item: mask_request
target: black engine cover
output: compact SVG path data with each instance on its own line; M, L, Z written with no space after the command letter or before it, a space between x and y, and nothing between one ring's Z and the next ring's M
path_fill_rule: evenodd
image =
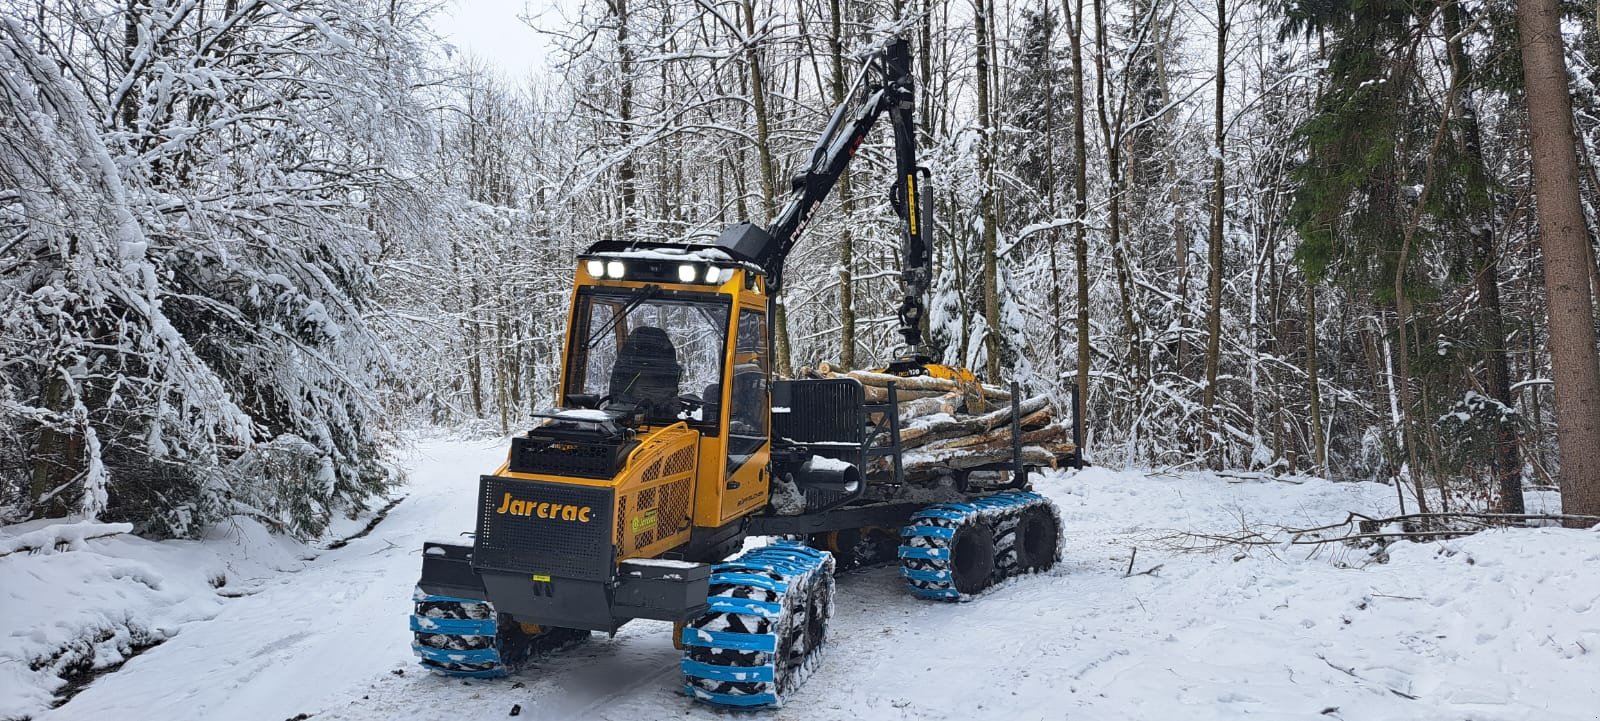
M472 561L473 569L597 581L610 581L616 554L612 541L615 498L609 488L513 479L487 475L481 477L476 539Z

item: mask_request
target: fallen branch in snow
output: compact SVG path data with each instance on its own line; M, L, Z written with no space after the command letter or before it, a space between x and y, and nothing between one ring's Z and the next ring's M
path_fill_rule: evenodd
M1129 578L1140 575L1146 575L1155 576L1158 571L1165 566L1162 564L1158 564L1141 572L1133 573L1134 564L1137 556L1138 547L1134 547L1131 553L1127 569L1122 578Z
M0 537L0 557L25 551L30 553L47 552L61 549L78 551L87 540L131 533L134 527L127 523L102 523L91 521L84 521L76 523L54 524L16 536Z
M1377 518L1350 511L1343 521L1314 528L1293 528L1279 525L1243 526L1239 532L1230 534L1190 532L1175 533L1153 539L1169 544L1177 550L1196 552L1211 552L1230 547L1320 546L1328 544L1366 546L1375 543L1383 545L1402 539L1424 542L1469 536L1490 528L1525 526L1535 521L1557 522L1566 525L1581 523L1589 525L1600 524L1600 516L1565 514L1512 514L1469 512L1416 513Z
M1361 676L1355 671L1353 667L1342 667L1335 664L1324 655L1319 653L1316 657L1322 660L1331 668L1358 680L1367 683L1375 683ZM1394 695L1411 700L1419 700L1418 696L1403 692L1383 684L1384 688Z

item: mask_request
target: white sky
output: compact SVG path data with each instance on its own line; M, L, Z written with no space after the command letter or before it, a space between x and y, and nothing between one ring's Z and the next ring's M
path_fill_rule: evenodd
M551 50L551 38L538 32L529 25L529 20L543 28L559 28L567 24L563 16L574 17L581 0L447 0L435 16L433 26L436 32L459 53L474 57L499 70L509 78L518 79L543 70L546 56Z

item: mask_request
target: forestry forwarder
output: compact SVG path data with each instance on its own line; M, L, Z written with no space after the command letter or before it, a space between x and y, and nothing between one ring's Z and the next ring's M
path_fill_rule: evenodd
M868 405L861 383L851 379L772 380L770 319L786 256L880 115L891 116L899 171L891 196L903 224L904 301L898 315L909 355L886 369L891 374L972 381L971 373L929 363L921 342L930 267L916 183L927 172L915 165L911 60L906 42L896 39L866 62L847 102L836 110L783 211L768 230L746 223L729 228L710 246L599 242L579 259L557 412L537 414L538 427L513 440L507 463L480 480L476 529L471 546L426 542L411 628L423 665L450 676L491 677L513 672L531 656L643 618L674 622L686 692L702 702L731 707L772 706L801 682L824 640L833 607L835 558L850 566L899 558L910 591L920 597L954 601L1009 576L1050 568L1058 560L1059 516L1050 501L1031 492L1019 421L1013 424L1009 459L916 480L905 474L894 384L885 404ZM780 539L722 563L752 535L808 539L810 543Z

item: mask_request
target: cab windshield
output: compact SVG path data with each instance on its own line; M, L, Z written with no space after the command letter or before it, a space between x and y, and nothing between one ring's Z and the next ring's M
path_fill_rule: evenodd
M668 291L649 287L630 291L589 291L579 294L574 314L575 331L569 349L565 406L585 405L572 396L585 395L589 404L598 399L600 408L618 408L643 413L648 423L670 423L680 420L715 425L731 304L726 296Z

